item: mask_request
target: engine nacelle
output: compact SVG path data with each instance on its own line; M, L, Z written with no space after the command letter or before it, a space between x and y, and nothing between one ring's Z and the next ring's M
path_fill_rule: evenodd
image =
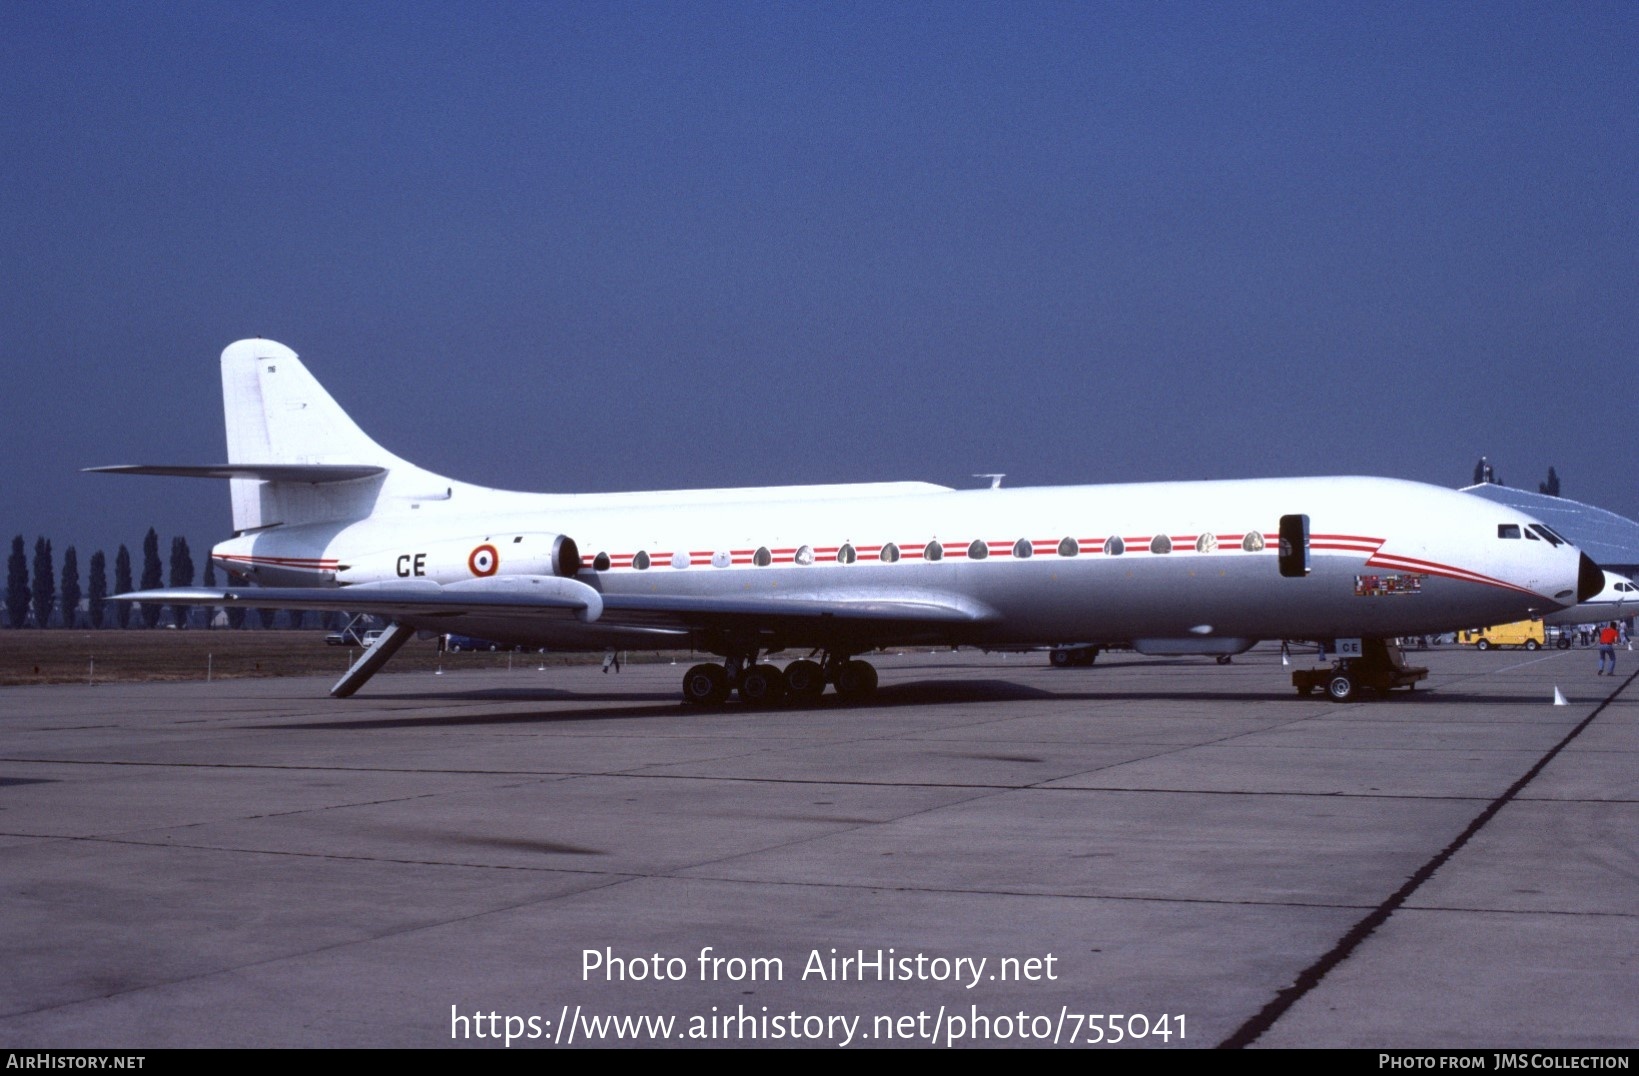
M563 534L538 533L506 533L422 542L407 540L401 547L357 556L341 556L335 579L340 584L353 584L426 579L442 584L509 575L574 577L581 567L581 555L574 540Z

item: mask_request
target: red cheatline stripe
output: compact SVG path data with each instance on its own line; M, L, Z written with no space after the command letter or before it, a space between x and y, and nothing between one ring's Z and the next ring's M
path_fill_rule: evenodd
M1366 561L1367 566L1398 568L1517 591L1523 593L1535 593L1529 589L1462 568L1418 559L1388 554L1379 554Z

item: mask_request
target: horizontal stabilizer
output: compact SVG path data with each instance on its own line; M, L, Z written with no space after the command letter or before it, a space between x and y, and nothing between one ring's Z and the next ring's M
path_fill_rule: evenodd
M387 473L386 467L371 465L314 464L268 464L171 465L120 465L85 468L86 472L222 479L248 479L278 482L321 484L352 481Z

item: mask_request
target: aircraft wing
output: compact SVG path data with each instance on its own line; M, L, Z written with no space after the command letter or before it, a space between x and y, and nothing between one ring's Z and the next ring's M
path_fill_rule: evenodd
M444 585L430 581L359 584L347 587L317 588L248 587L223 589L192 587L137 591L115 596L113 600L161 604L332 611L365 612L388 618L454 616L466 613L520 613L538 616L551 611L570 613L585 621L596 621L602 612L602 598L595 589L575 581L553 576L505 576Z
M114 600L162 604L339 611L412 619L471 615L527 617L559 612L606 627L648 629L785 629L854 627L889 632L896 628L931 628L981 624L997 617L995 610L963 594L916 589L818 595L606 595L579 581L554 576L502 576L441 585L430 581L361 584L334 588L168 588L117 595Z

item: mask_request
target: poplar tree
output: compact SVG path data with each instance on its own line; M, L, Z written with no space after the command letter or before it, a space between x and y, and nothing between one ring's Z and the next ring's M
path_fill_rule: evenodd
M170 555L170 587L191 587L194 580L194 566L186 540L181 536L175 536L172 541ZM189 605L172 605L173 621L180 627L187 627L189 613Z
M71 546L65 551L61 577L60 595L63 625L66 629L75 627L81 594L76 547Z
M20 628L26 625L29 602L29 585L27 561L23 536L19 534L14 538L8 565L8 579L5 606L10 627Z
M117 550L115 569L115 592L121 594L128 593L134 589L132 575L131 557L126 546L122 544ZM121 602L116 605L116 617L119 628L124 629L129 626L132 609L130 602Z
M161 562L158 550L158 536L154 529L150 528L143 541L143 568L140 587L144 590L157 589L163 587L163 575ZM162 604L145 602L142 608L143 619L149 628L156 627L164 609Z
M53 569L51 543L42 536L37 538L33 562L32 601L36 627L46 629L54 603L56 587Z
M89 566L88 610L91 626L95 629L102 629L105 623L107 590L106 558L104 553L99 550L92 555Z

